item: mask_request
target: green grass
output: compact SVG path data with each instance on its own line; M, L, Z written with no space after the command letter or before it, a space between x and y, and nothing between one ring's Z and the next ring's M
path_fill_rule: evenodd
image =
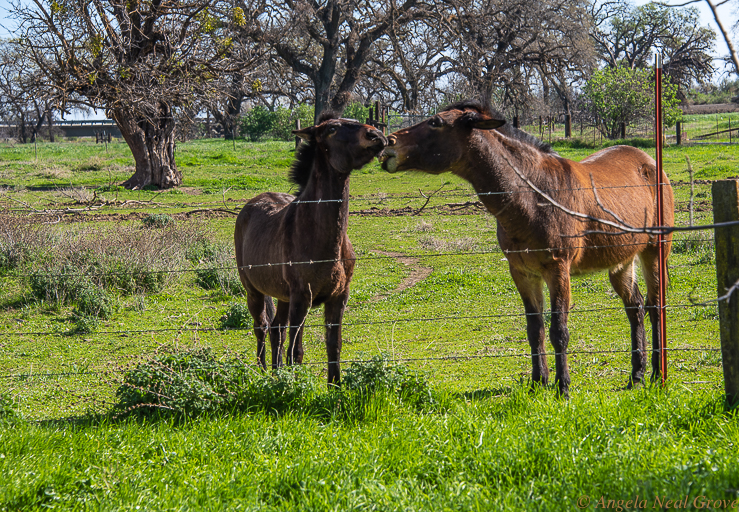
M529 394L523 386L447 396L448 409L422 413L402 407L382 395L366 403L363 420L320 421L295 410L279 416L234 414L187 421L94 420L87 422L14 423L0 439L0 510L70 509L121 510L229 509L260 510L571 510L588 495L593 505L601 499L626 501L638 494L651 508L657 499L736 499L739 471L734 459L739 430L734 414L725 414L716 393L693 393L683 389L581 393L564 403L548 392Z
M255 143L208 140L177 144L178 164L185 174L183 187L169 191L125 191L114 186L133 174L131 155L121 143L103 147L84 142L39 145L38 162L31 147L0 145L0 203L5 210L47 222L37 247L74 240L79 232L110 241L117 232L141 241L162 235L168 227L144 227L146 215L169 215L166 225L193 235L166 253L173 265L160 290L107 288L113 310L89 330L80 329L75 302L55 304L32 296L29 280L32 267L0 269L0 396L11 396L16 417L0 415L0 510L71 509L195 509L346 510L485 510L496 509L573 510L580 495L617 500L646 495L650 508L657 497L737 498L738 478L734 463L737 439L736 414L724 412L717 318L713 306L693 306L690 299L711 300L717 291L711 233L678 235L671 260L668 322L670 380L666 391L654 385L634 392L623 392L629 369L629 328L620 302L603 273L573 279L573 310L570 316L572 399L560 401L551 388L527 393L530 368L522 308L495 237L494 218L462 203L477 200L469 185L450 175L386 174L374 162L352 176L349 234L359 258L344 323L343 372L356 360L383 352L425 374L441 398L441 406L422 411L379 395L358 416L325 417L297 407L278 414L234 412L191 420L113 419L110 414L125 373L158 354L174 350L209 348L216 357L255 362L255 338L244 322L228 320L244 309L245 299L229 285L206 289L198 283L197 268L234 264L223 248L232 245L234 217L214 209L238 210L249 198L265 190L290 191L286 175L292 156L292 143ZM666 146L663 161L675 189L677 223L688 224L687 155L696 173L696 223L712 222L710 181L736 175L739 146ZM322 381L326 377L321 308L310 312L305 338L307 367ZM564 156L578 161L595 150L564 142L554 147ZM427 278L399 292L398 288L417 266L430 269ZM404 263L387 252L413 255L416 261ZM369 215L384 210L403 212L396 216Z

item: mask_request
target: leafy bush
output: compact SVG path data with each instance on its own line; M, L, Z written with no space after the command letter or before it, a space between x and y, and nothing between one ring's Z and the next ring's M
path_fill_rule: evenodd
M391 363L386 355L377 355L366 361L354 362L344 373L342 384L346 391L356 391L362 394L371 394L381 390L389 392L408 402L418 406L434 402L432 391L426 379L406 366Z
M150 214L142 219L142 223L145 228L155 229L164 228L171 225L175 223L174 218L169 215L165 214Z
M356 120L364 124L369 117L369 113L370 107L365 107L362 103L354 102L347 105L343 114L343 117Z
M607 67L596 71L588 81L584 89L584 94L590 104L590 107L600 120L599 128L609 139L617 139L620 133L620 124L651 118L654 109L653 72L649 69L633 69L621 66L616 68ZM665 125L672 126L681 119L682 114L677 97L677 86L671 83L668 77L663 77L663 109Z
M240 130L253 142L257 141L266 135L272 132L276 121L276 114L267 108L261 105L257 105L241 117Z
M344 389L326 392L325 385L304 366L284 367L269 373L247 366L239 359L217 359L209 348L161 355L139 365L124 376L123 382L116 392L118 400L115 408L118 413L160 414L164 413L182 417L192 417L207 413L222 413L236 410L274 414L293 410L323 418L365 419L379 416L385 408L406 403L416 407L434 403L433 394L426 381L404 366L390 365L385 357L377 357L366 363L356 363L346 373Z
M187 248L186 255L187 260L194 264L197 264L214 258L219 251L219 246L214 242L205 238L203 238L196 241Z
M236 409L247 410L282 411L315 394L318 388L317 379L304 369L280 369L272 375L246 366L242 361L236 359L219 361L208 348L189 351L163 355L141 364L124 376L123 383L116 392L118 400L116 409L121 412L137 412L146 414L154 412L166 412L181 416L193 417L202 414Z
M294 140L294 136L292 132L295 128L296 124L296 120L300 120L302 128L308 127L314 125L314 107L306 104L298 104L292 111L284 107L278 107L275 111L275 120L272 131L272 135L275 139L289 141Z
M227 312L221 319L221 328L249 329L252 325L252 317L246 304L240 303L233 303Z

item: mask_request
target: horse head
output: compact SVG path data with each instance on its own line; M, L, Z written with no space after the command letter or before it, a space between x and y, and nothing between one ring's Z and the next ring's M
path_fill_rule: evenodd
M470 145L466 142L474 130L492 130L505 125L505 120L496 118L495 114L476 103L465 102L453 105L424 121L411 127L395 132L388 137L388 146L382 155L383 169L391 173L408 170L417 170L432 174L438 174L449 170L463 157L465 149Z

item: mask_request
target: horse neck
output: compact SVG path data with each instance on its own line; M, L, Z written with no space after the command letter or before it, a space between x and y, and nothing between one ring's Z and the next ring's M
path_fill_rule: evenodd
M503 142L500 136L489 135L471 145L464 162L453 172L471 183L485 206L505 228L521 225L521 220L535 217L537 206L537 198L531 190L517 175L511 165L515 166L522 174L539 186L537 174L531 171L539 166L540 157L537 150L516 142Z
M311 233L318 238L338 244L345 235L348 223L349 193L349 173L339 172L330 168L328 162L322 159L316 159L308 182L296 200L301 203L296 211L296 221L301 233Z

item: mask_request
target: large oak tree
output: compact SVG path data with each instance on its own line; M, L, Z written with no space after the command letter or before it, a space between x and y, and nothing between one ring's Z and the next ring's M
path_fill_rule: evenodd
M79 104L103 110L116 121L125 140L131 149L136 165L135 173L123 184L131 189L149 185L167 188L181 184L182 176L175 163L175 110L193 104L197 98L211 93L216 76L232 65L230 55L233 42L228 33L229 27L244 21L236 10L218 5L217 0L32 0L28 4L17 2L11 11L18 22L15 42L20 52L41 70L60 108L67 109L70 105Z

